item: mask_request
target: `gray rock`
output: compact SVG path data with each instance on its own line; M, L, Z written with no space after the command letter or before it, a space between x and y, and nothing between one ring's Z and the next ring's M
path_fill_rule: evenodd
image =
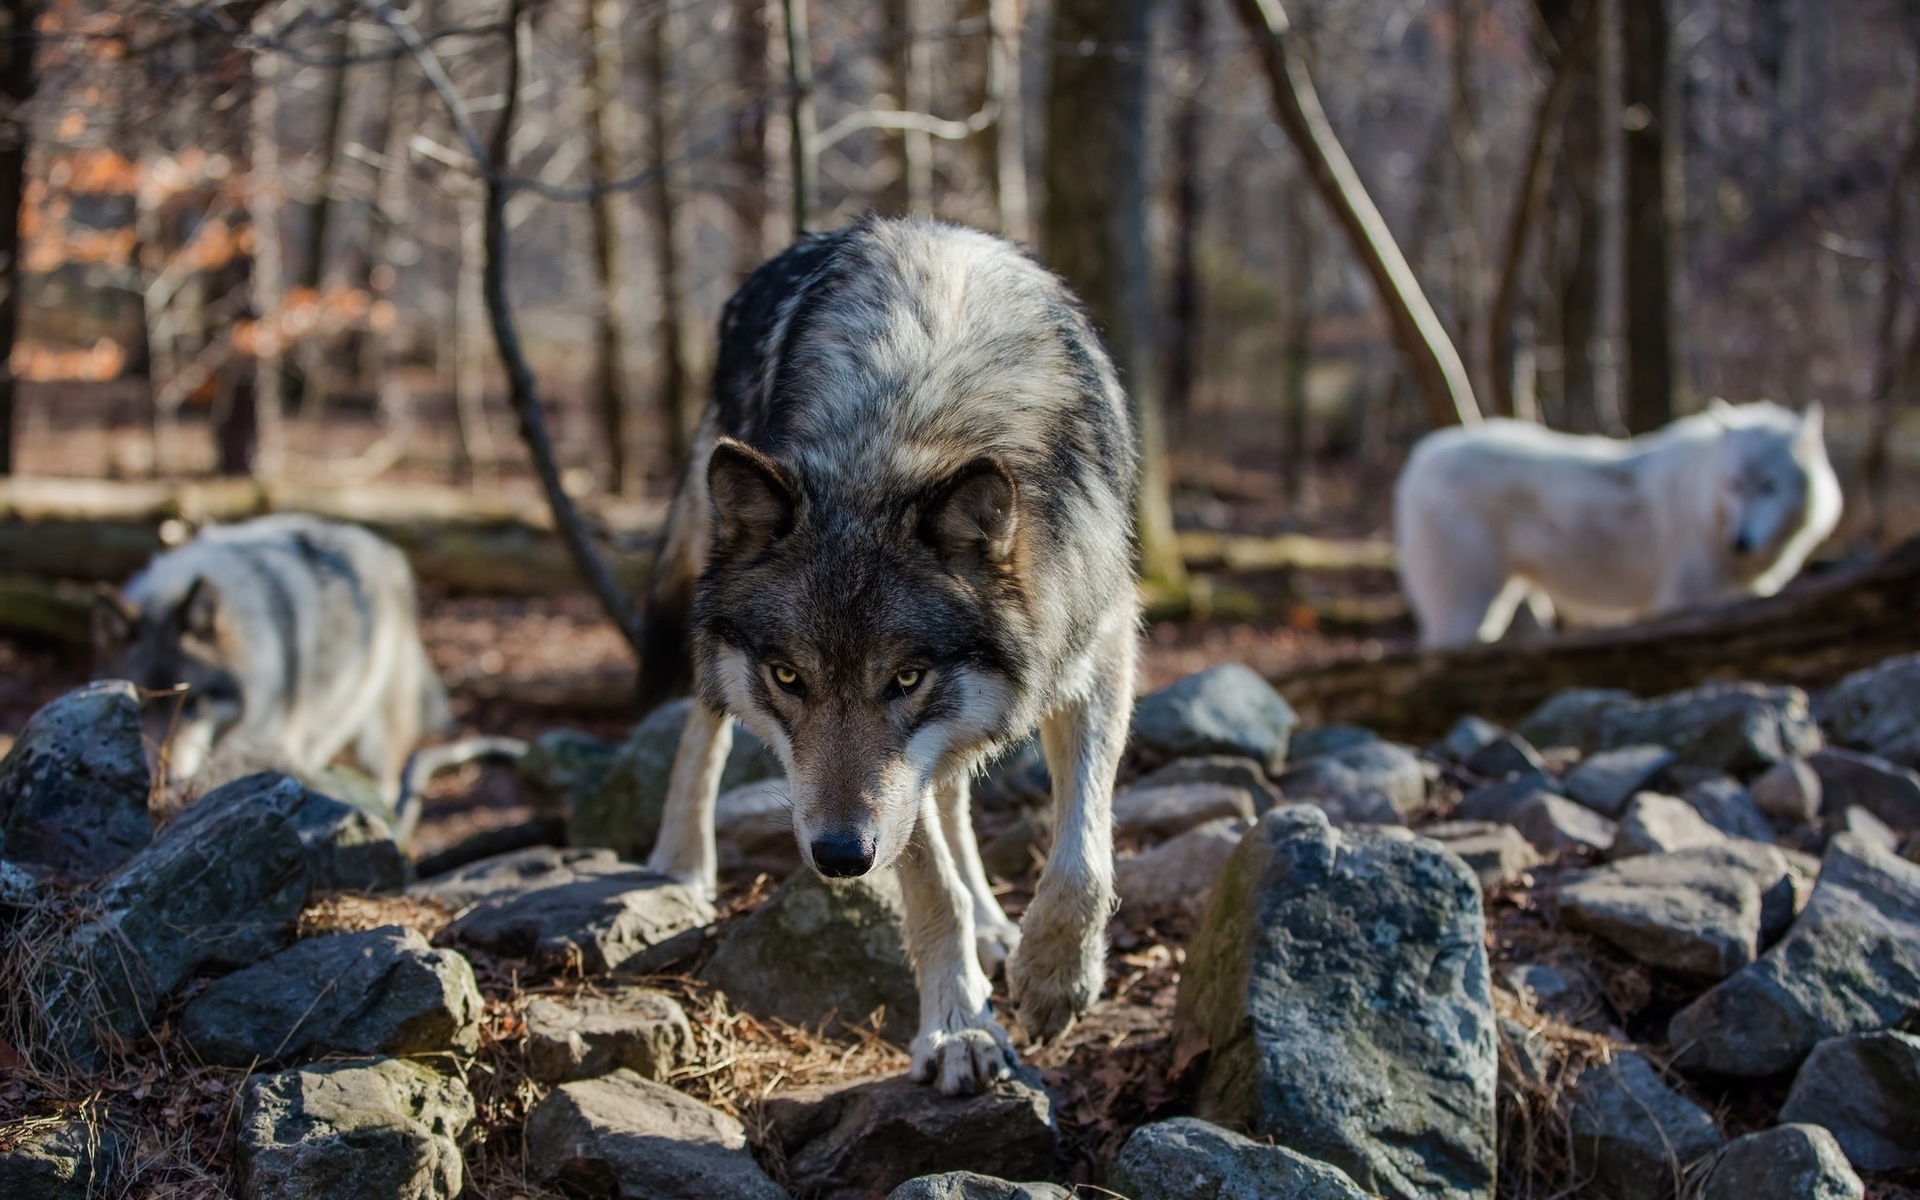
M1559 796L1557 781L1545 776L1523 776L1498 783L1482 786L1467 793L1463 799L1458 814L1461 820L1503 823L1509 823L1535 795Z
M1822 725L1838 744L1864 750L1904 766L1920 770L1920 653L1896 657L1852 674L1820 698L1815 711Z
M1726 835L1707 822L1692 806L1677 798L1652 792L1642 792L1635 796L1621 819L1614 841L1608 851L1608 857L1616 860L1640 855L1655 854L1719 843L1726 840Z
M102 1033L128 1039L146 1033L163 1000L192 975L247 966L289 943L315 874L304 832L310 804L329 811L340 806L286 777L262 775L241 780L208 794L176 818L99 893L97 914L76 929L46 971L44 993L55 1022L54 1035L82 1064L96 1063Z
M603 1077L562 1084L537 1105L527 1119L524 1135L528 1167L539 1180L556 1185L569 1194L604 1198L645 1197L649 1200L708 1200L714 1196L742 1200L783 1200L787 1193L766 1176L747 1149L745 1131L739 1122L671 1088L623 1068Z
M295 825L307 850L312 875L311 884L314 891L378 894L397 892L407 884L408 859L396 842L387 822L362 808L340 801L331 795L310 790L309 798L299 811Z
M795 835L790 794L785 780L765 780L722 792L716 799L715 828L719 870L724 874L749 876L762 872L781 878L801 868L803 863Z
M471 967L456 951L432 948L417 931L389 925L375 930L318 937L302 941L254 965L219 979L190 1002L181 1017L180 1034L204 1061L233 1067L304 1060L329 1055L427 1055L455 1051L472 1055L478 1048L483 1001Z
M1672 748L1680 762L1742 775L1757 772L1785 758L1809 756L1820 749L1824 739L1811 717L1807 695L1799 688L1749 683L1711 683L1651 700L1622 702L1600 713L1598 750L1652 743Z
M1293 806L1268 813L1243 840L1222 874L1188 955L1175 1012L1175 1044L1209 1052L1196 1112L1342 1168L1362 1187L1395 1198L1485 1197L1493 1186L1496 1047L1479 887L1463 863L1426 839L1334 830L1318 810Z
M1484 892L1518 881L1522 875L1540 862L1540 855L1518 830L1511 826L1492 822L1463 822L1438 823L1419 830L1420 835L1440 843L1450 852L1461 858L1477 876Z
M1560 921L1568 927L1598 934L1648 965L1720 980L1755 960L1767 922L1782 927L1792 919L1792 884L1786 860L1771 848L1747 843L1728 843L1629 858L1564 880L1556 900Z
M1463 764L1481 749L1499 739L1506 731L1494 723L1476 715L1467 715L1459 718L1444 737L1430 749L1435 755Z
M1047 802L1051 799L1051 779L1039 738L1035 733L989 764L975 781L973 800L984 809L1006 811Z
M1715 1160L1699 1194L1701 1200L1757 1200L1774 1197L1795 1200L1862 1200L1865 1189L1830 1132L1818 1124L1785 1124L1731 1141Z
M1251 821L1255 815L1253 798L1245 789L1209 783L1128 787L1114 796L1112 814L1115 837L1152 843L1165 840L1206 822L1221 818Z
M808 1028L862 1026L876 1009L884 1009L883 1034L903 1045L915 1035L919 1018L918 993L904 941L904 906L896 874L890 869L852 880L828 881L809 869L790 875L759 909L731 926L699 976L725 993L736 1009Z
M1276 780L1287 801L1310 803L1324 810L1335 824L1400 824L1424 803L1427 783L1425 768L1416 755L1406 747L1391 742L1373 741L1296 763Z
M125 1194L121 1178L133 1146L109 1126L77 1118L53 1123L0 1128L0 1193L12 1200L93 1200L98 1197Z
M1504 973L1504 981L1509 989L1528 1000L1536 1010L1576 1024L1594 1011L1600 996L1599 988L1589 974L1575 967L1563 969L1541 963L1521 963L1508 968Z
M29 908L44 896L42 885L35 875L19 865L0 859L0 908Z
M694 1048L692 1029L683 1008L669 995L649 988L623 987L604 994L583 994L562 998L540 996L529 1001L525 1012L527 1073L539 1083L553 1084L600 1076L624 1067L657 1082L666 1082L671 1072L691 1058Z
M415 883L410 893L433 898L457 910L485 899L505 898L586 878L631 871L635 865L621 860L613 851L605 849L538 846L487 858Z
M1299 722L1292 709L1264 679L1243 664L1227 663L1186 677L1142 698L1134 710L1131 744L1143 757L1156 762L1199 755L1226 754L1254 758L1270 772L1277 772L1287 759L1290 735Z
M1861 1170L1875 1172L1920 1167L1920 1037L1898 1031L1828 1039L1818 1044L1800 1068L1781 1112L1781 1121L1817 1123L1829 1130L1848 1161Z
M1067 1188L1052 1183L1038 1182L1016 1183L968 1171L954 1171L918 1177L901 1184L888 1194L887 1200L1070 1200L1071 1194Z
M1294 731L1289 747L1289 759L1297 761L1338 752L1381 739L1374 730L1347 724L1337 724Z
M1756 806L1768 817L1785 823L1802 824L1816 820L1822 810L1823 794L1819 775L1805 759L1785 759L1769 768L1753 781L1751 794Z
M1681 1194L1690 1171L1697 1170L1724 1142L1710 1115L1666 1085L1648 1062L1638 1054L1623 1051L1611 1062L1590 1067L1575 1083L1576 1096L1568 1116L1575 1178L1586 1182L1582 1193L1612 1200L1668 1200Z
M1214 784L1241 789L1252 798L1256 816L1281 803L1282 795L1269 779L1262 765L1250 758L1224 755L1211 755L1178 759L1165 764L1135 781L1134 787L1141 788L1187 784ZM1301 739L1297 735L1289 749L1297 751Z
M944 1171L975 1170L1007 1178L1040 1178L1054 1171L1055 1139L1051 1105L1037 1070L1029 1067L971 1097L946 1097L903 1076L850 1085L794 1089L762 1102L761 1113L769 1141L778 1147L787 1164L788 1182L796 1193L826 1200L851 1200L882 1194L902 1180Z
M1517 725L1517 731L1536 747L1571 747L1590 752L1600 747L1600 717L1614 707L1633 700L1632 693L1618 689L1575 688L1558 692Z
M1869 810L1854 804L1835 815L1831 823L1834 832L1845 832L1855 835L1877 848L1890 852L1897 852L1901 842L1900 835Z
M1774 838L1772 826L1747 790L1731 777L1717 774L1712 777L1692 782L1679 797L1710 825L1729 837L1770 843Z
M1503 731L1497 737L1481 746L1466 759L1464 765L1468 770L1486 778L1498 780L1518 775L1545 773L1546 765L1534 747L1519 735Z
M581 785L568 791L568 841L575 847L608 847L629 858L643 858L658 835L672 762L691 702L682 698L659 707L645 717L613 753L601 774L584 762L580 771ZM719 785L721 792L780 775L777 758L752 733L735 722L731 751Z
M1681 1070L1760 1078L1792 1070L1823 1039L1888 1028L1920 1008L1920 867L1840 833L1829 844L1811 900L1785 937L1760 959L1713 988L1673 1017L1668 1034Z
M1130 1134L1109 1175L1108 1186L1133 1200L1363 1200L1367 1195L1342 1170L1278 1145L1263 1144L1196 1118L1176 1118L1142 1126Z
M245 1083L236 1154L236 1184L241 1200L450 1200L463 1191L465 1171L457 1141L476 1115L473 1100L459 1079L400 1058L322 1063L274 1074L250 1076Z
M59 697L32 716L0 763L0 848L10 860L92 877L117 868L150 843L153 834L147 803L151 782L142 741L138 692L123 680L93 683Z
M611 769L618 747L599 738L571 729L551 729L531 740L526 753L514 762L516 772L529 791L549 808L564 812L573 808L580 798L592 793L603 783Z
M1584 806L1549 793L1536 792L1513 812L1508 821L1535 847L1548 856L1569 850L1586 849L1603 850L1612 845L1617 833L1616 823Z
M1120 916L1129 921L1138 921L1197 905L1204 899L1251 822L1222 818L1206 823L1139 854L1117 858L1115 865L1115 890L1121 901Z
M1569 773L1564 781L1566 796L1610 818L1618 818L1634 795L1649 788L1657 777L1675 761L1675 753L1661 745L1633 745L1592 753Z
M521 852L455 872L461 878L432 882L422 891L446 897L463 889L495 888L475 898L447 930L452 940L499 954L550 964L571 964L590 975L626 966L641 972L672 962L692 948L714 913L700 890L608 856L533 855Z
M1826 812L1834 813L1855 805L1865 808L1894 828L1907 832L1920 830L1920 773L1872 755L1843 750L1826 750L1811 756L1809 764L1819 776Z

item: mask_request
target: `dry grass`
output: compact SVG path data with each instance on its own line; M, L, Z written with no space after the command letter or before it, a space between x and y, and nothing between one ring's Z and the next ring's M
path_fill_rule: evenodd
M1500 1063L1497 1097L1500 1195L1511 1200L1546 1200L1563 1194L1572 1171L1571 1138L1567 1122L1572 1100L1572 1084L1590 1067L1611 1061L1622 1047L1612 1040L1535 1011L1524 999L1502 989L1494 990L1495 1010L1504 1027L1499 1040Z
M430 940L452 921L455 913L445 903L429 897L398 895L371 896L349 893L323 893L311 898L298 917L297 936L303 938L344 933L363 932L390 925L398 925L414 929Z

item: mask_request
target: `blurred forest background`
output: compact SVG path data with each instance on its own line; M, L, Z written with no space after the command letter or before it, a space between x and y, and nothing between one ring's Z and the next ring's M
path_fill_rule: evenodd
M0 469L16 475L0 540L0 594L13 628L81 637L71 607L34 580L120 579L195 521L289 505L371 521L414 551L433 598L427 630L437 662L466 693L594 706L631 673L620 636L570 574L526 440L552 436L547 495L571 497L609 556L608 592L632 589L700 405L721 304L747 272L804 228L833 228L869 211L924 215L999 231L1030 247L1086 295L1147 418L1146 569L1160 587L1149 675L1159 679L1227 655L1267 669L1403 645L1409 630L1385 545L1392 481L1410 443L1438 423L1506 413L1581 432L1641 433L1717 398L1826 404L1829 447L1848 490L1848 516L1826 557L1862 556L1920 530L1920 420L1910 403L1920 359L1920 5L1907 0L1325 0L1010 0L108 0L4 0L0 211L17 210L0 314ZM58 676L27 671L43 642L6 642L10 707L46 698Z

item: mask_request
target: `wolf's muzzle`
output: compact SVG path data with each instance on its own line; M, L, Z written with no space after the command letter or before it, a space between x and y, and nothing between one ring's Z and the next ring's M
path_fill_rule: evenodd
M863 875L872 869L876 855L876 841L870 836L849 833L824 835L814 838L810 844L811 857L820 874L830 878L851 878Z

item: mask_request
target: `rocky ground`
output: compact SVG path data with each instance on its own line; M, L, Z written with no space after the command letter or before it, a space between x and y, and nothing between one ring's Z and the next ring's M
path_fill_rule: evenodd
M797 868L775 764L748 736L738 737L719 806L724 889L717 906L637 867L658 826L677 713L666 709L619 737L549 730L507 780L528 811L511 836L560 842L505 851L498 828L412 862L350 777L250 776L190 801L151 786L132 689L105 683L65 693L24 726L0 773L0 1188L11 1197L734 1197L1477 1197L1915 1197L1920 1179L1920 655L1853 676L1820 697L1756 683L1717 684L1655 699L1602 691L1564 692L1510 731L1466 715L1438 743L1416 750L1352 727L1305 729L1255 671L1228 665L1181 678L1142 699L1115 812L1119 891L1106 996L1065 1040L1022 1050L1029 1068L984 1095L948 1100L903 1078L916 1000L891 876L832 886ZM1048 844L1045 765L1027 748L980 780L976 805L984 856L1017 916Z

